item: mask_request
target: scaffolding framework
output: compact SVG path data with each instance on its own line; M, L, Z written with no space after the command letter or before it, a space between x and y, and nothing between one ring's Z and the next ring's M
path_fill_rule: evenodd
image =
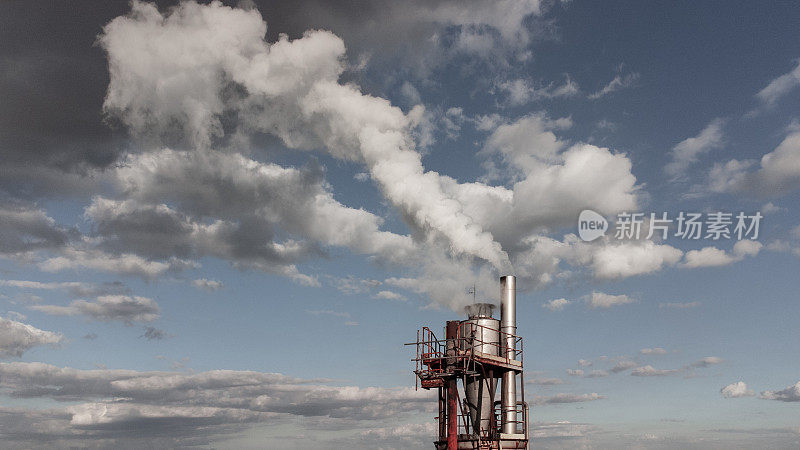
M492 328L465 321L448 321L445 330L445 339L438 339L428 326L417 330L417 341L407 345L416 345L415 372L417 376L417 388L438 390L438 439L434 442L436 450L476 449L527 449L529 441L528 418L528 406L524 400L523 355L523 340L518 336L504 332L499 328ZM507 372L515 373L515 379L520 381L513 410L506 409L504 419L500 401L496 399L496 382ZM480 389L476 404L470 404L464 394L468 382L486 384L487 390ZM482 411L483 402L489 402L492 411L488 418L488 426L481 428L487 419L479 416L479 420L473 420L476 411ZM499 340L483 340L486 335L499 336ZM513 429L514 433L504 433L502 424L508 424L505 429ZM483 398L483 392L488 392L489 398ZM458 390L460 379L462 388Z

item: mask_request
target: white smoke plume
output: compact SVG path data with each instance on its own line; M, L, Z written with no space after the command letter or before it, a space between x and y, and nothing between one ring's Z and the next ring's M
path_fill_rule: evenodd
M135 236L120 234L131 216L174 223L184 245L175 249L178 257L209 255L235 260L236 264L288 275L316 286L315 278L299 273L293 263L302 256L315 252L316 244L338 246L406 266L416 273L395 286L432 297L437 303L457 308L470 299L456 293L471 281L480 280L484 289L495 286L497 273L517 273L531 287L555 280L561 261L588 268L600 279L606 269L577 242L552 240L546 234L570 224L586 206L605 214L636 208L638 188L629 157L606 148L560 140L555 133L573 125L570 118L550 119L542 112L513 120L498 119L481 154L488 172L483 181L504 180L509 186L491 186L483 182L463 182L424 168L414 139L428 114L421 104L405 113L385 99L362 93L357 85L339 81L346 68L344 41L329 31L311 30L295 41L282 34L276 42L265 41L267 25L257 9L234 9L215 1L203 6L190 0L162 13L152 4L134 0L130 13L110 21L97 41L108 54L110 78L104 109L111 121L120 121L137 139L139 155L129 155L116 172L118 189L132 202L95 199L86 216L100 222L100 229L117 233L115 246L136 246L152 257L164 257L166 246L151 246ZM380 230L380 217L338 203L320 176L303 175L300 171L249 159L252 137L265 134L277 136L289 149L325 151L335 158L362 164L385 197L413 230L411 237ZM272 241L271 225L310 241L272 242L255 255L250 240L242 244L243 223L262 230L258 240ZM232 230L208 240L203 233L210 223ZM196 168L182 165L170 168L160 164L175 160L204 162ZM304 200L301 221L287 201ZM272 175L286 172L298 181L287 185ZM181 210L158 204L165 196ZM305 180L313 180L314 190L301 185ZM635 276L643 271L627 271L619 276ZM494 299L496 289L489 289L484 296ZM235 172L222 170L233 165L240 167Z
M216 1L206 6L186 1L163 16L153 4L134 2L129 15L115 19L105 27L100 42L108 54L111 79L104 107L108 113L119 118L133 131L156 130L162 137L172 132L176 122L183 125L182 133L194 147L206 148L225 133L220 117L225 112L237 112L246 129L237 130L274 133L290 148L311 149L322 147L336 157L364 163L386 197L418 228L446 238L453 254L473 255L489 262L498 269L510 269L508 256L490 234L464 212L461 203L445 193L439 173L425 170L409 132L415 121L384 99L362 94L356 86L340 84L338 80L344 69L345 46L341 39L327 31L308 31L302 38L291 41L284 35L275 43L265 42L266 24L257 11L229 8ZM233 87L241 88L237 94L225 93Z

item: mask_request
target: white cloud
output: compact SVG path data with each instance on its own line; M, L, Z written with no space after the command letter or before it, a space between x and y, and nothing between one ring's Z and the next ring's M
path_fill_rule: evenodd
M382 284L382 282L378 280L357 278L353 276L349 276L344 278L332 278L332 281L337 290L346 294L360 294L369 292L371 289L376 288Z
M662 269L662 267L675 265L684 254L681 250L665 244L657 244L648 240L640 242L625 242L618 244L605 245L597 248L594 253L591 265L597 278L604 279L612 279L625 278L636 275L651 273Z
M747 385L743 381L740 381L727 385L720 390L721 395L726 398L736 398L749 397L754 395L753 391L748 389Z
M489 180L496 176L510 187L460 181L423 168L419 127L426 112L420 104L406 114L386 100L362 93L357 85L338 81L346 66L344 41L328 31L309 31L294 41L283 36L271 43L264 41L265 22L256 10L186 2L164 14L151 5L135 1L132 13L109 22L99 40L109 59L110 80L104 111L122 122L141 143L142 153L130 153L113 173L117 199L96 197L85 213L98 231L97 244L103 255L53 259L42 265L52 270L70 267L115 267L112 258L141 258L116 270L154 278L204 256L223 258L237 267L278 273L304 285L319 286L317 278L301 272L297 264L334 246L408 268L406 288L455 309L464 305L462 279L490 280L514 266L521 280L537 287L563 275L561 260L578 268L589 266L597 278L608 279L651 273L673 264L678 250L668 246L590 249L573 243L551 245L551 253L538 254L539 234L569 225L587 204L605 214L636 209L639 192L628 155L594 145L561 141L554 133L572 125L569 118L550 119L538 112L510 122L498 116L470 119L457 107L444 113L455 133L467 119L491 133L484 146ZM251 159L249 137L263 133L274 135L292 150L324 150L335 158L359 164L411 230L408 237L382 230L382 217L338 203L320 168L294 169ZM501 11L481 4L421 6L430 16L459 28L461 45L478 45L485 32L469 28L480 23L497 29L503 39L527 32L521 17L541 12L538 3L508 1ZM548 86L548 95L565 95L573 90L571 80L564 86ZM414 91L407 85L401 89L415 101ZM630 74L611 86L634 80ZM523 15L509 18L508 11Z
M786 388L782 390L776 391L765 391L761 392L761 399L776 400L786 402L796 402L800 401L800 381L793 385Z
M349 208L336 201L317 167L303 170L252 161L240 155L213 151L185 152L163 150L147 154L132 156L116 174L120 189L133 198L121 202L96 197L86 212L106 235L107 245L118 245L162 258L170 254L197 256L210 255L230 260L237 267L259 269L289 276L302 284L318 285L317 281L299 272L294 262L320 252L316 241L325 245L346 247L357 253L377 254L389 260L407 258L413 247L410 237L380 230L381 218L362 209ZM292 233L297 239L275 240L276 227ZM180 212L159 202L171 201L179 204ZM133 221L141 231L151 230L147 234L130 232ZM214 222L203 221L203 217L218 217ZM203 187L198 189L196 180L203 180Z
M499 88L508 94L508 100L511 105L522 105L527 103L533 101L563 97L569 97L577 95L580 91L578 84L566 76L565 82L558 84L554 82L538 87L533 85L531 81L524 79L517 79L505 81L498 84Z
M530 384L546 386L551 385L557 385L564 384L563 380L559 378L533 378L526 381L526 383Z
M774 79L769 84L756 94L756 96L761 102L767 106L773 106L782 97L800 85L800 61L798 61L796 66L793 70Z
M782 212L786 212L788 208L778 206L772 203L772 202L768 202L762 206L760 210L760 212L764 214L765 215Z
M773 151L763 155L760 161L741 161L734 159L724 163L718 163L710 171L707 189L714 193L743 193L763 197L770 196L777 197L793 191L800 187L800 132L792 131L786 137Z
M443 192L440 174L426 171L409 135L410 119L386 100L362 94L353 84L339 84L338 79L343 70L344 43L340 38L326 31L308 31L302 38L291 41L284 35L271 45L263 40L266 25L257 11L227 8L216 2L206 6L185 2L164 16L153 5L134 2L132 15L111 20L98 41L108 54L111 77L104 107L108 113L118 117L134 132L148 131L163 134L166 130L161 125L177 120L184 124L184 134L194 147L208 148L212 140L224 136L219 116L227 110L237 110L244 125L239 131L262 131L275 134L290 148L304 149L325 148L333 157L363 163L386 198L419 229L449 240L451 251L481 258L498 268L508 268L508 257L491 235L463 211L461 204ZM245 87L247 97L229 100L222 97L225 79ZM467 9L448 9L458 15L460 23L471 23L471 15L463 16ZM442 17L449 17L449 13L438 10ZM337 229L335 235L349 236Z
M531 428L532 435L534 439L563 438L582 438L587 436L598 429L596 426L583 423L574 423L567 421L560 421L551 423L539 422L535 422Z
M724 250L711 246L696 250L689 251L685 254L684 261L679 267L688 268L711 267L729 265L742 260L748 256L756 256L764 246L760 242L751 240L742 240L735 243L731 253L729 253Z
M654 347L656 348L644 348L640 350L640 353L644 355L663 355L669 353L666 349L658 347Z
M583 367L587 367L592 366L593 362L588 360L582 359L581 358L578 362L579 365Z
M57 225L55 221L43 210L30 205L15 203L7 203L0 197L0 221L3 225L0 236L0 254L24 259L29 252L40 250L59 249L69 241L71 232Z
M12 320L0 317L0 358L19 357L25 352L31 348L42 345L56 345L63 341L63 335L56 333L39 329L27 324Z
M689 268L723 266L731 264L735 262L735 258L724 250L714 247L705 247L700 250L692 250L686 253L684 261L681 266L687 268Z
M588 97L590 99L595 100L612 93L633 85L639 78L639 73L629 73L625 75L617 75L607 84L602 88Z
M683 178L683 173L689 166L697 161L699 156L715 148L719 148L723 142L723 135L722 128L724 124L724 120L718 118L710 122L697 136L686 139L675 146L671 151L671 162L664 166L665 173L675 179Z
M718 357L705 357L691 364L691 367L697 367L701 368L708 367L712 365L721 364L724 360Z
M196 373L146 372L131 370L83 370L66 367L62 368L46 364L13 362L0 364L0 387L14 396L25 398L48 398L82 403L69 407L66 412L70 432L129 426L150 417L140 432L146 434L146 428L180 423L183 417L215 417L219 420L205 425L246 423L250 421L269 422L281 417L325 417L350 421L371 420L409 412L432 411L435 407L435 398L427 391L411 388L386 388L324 385L322 380L299 379L280 374L248 371L216 370ZM191 421L189 432L201 432L202 422Z
M659 376L665 376L677 374L682 370L678 369L656 369L649 365L639 367L635 368L631 373L632 376L644 377Z
M473 296L467 294L465 280L471 280L477 288L477 298L486 300L490 303L499 303L499 292L497 288L497 275L488 265L481 265L476 269L470 259L460 258L447 258L442 250L430 246L418 269L422 273L415 277L392 277L383 281L386 285L409 291L431 299L434 304L442 305L457 311L463 311L463 307L473 302Z
M542 307L551 311L559 311L563 310L565 306L571 303L571 302L563 298L558 299L549 300L543 304L542 303Z
M634 303L637 300L625 295L613 295L600 292L592 292L592 294L586 298L586 301L589 306L594 309L598 308L605 309L616 306Z
M0 286L7 286L22 289L53 290L66 291L71 297L77 297L96 296L106 294L118 294L125 293L129 290L125 285L120 282L116 282L97 284L85 282L46 282L22 280L0 280Z
M71 302L68 306L46 305L32 305L31 309L54 315L84 315L92 319L102 321L121 321L127 324L135 322L151 322L159 318L160 308L155 301L147 297L118 295L99 296L95 301L77 300Z
M591 372L585 375L585 378L600 378L609 376L608 372L604 370L592 370Z
M201 278L192 281L192 285L200 289L205 290L211 292L221 289L224 285L221 281L214 280L210 280L205 278Z
M584 371L580 369L566 369L567 374L571 376L582 376L584 375Z
M395 292L386 290L383 290L376 293L374 297L379 299L396 300L404 301L407 299L403 296Z
M605 399L606 397L597 393L579 394L563 393L559 393L552 396L534 396L530 402L534 405L560 404L585 402Z
M632 361L625 360L618 362L611 370L611 372L615 373L619 373L638 366L637 365L634 361Z
M175 258L171 258L165 262L148 260L135 254L127 253L116 255L110 254L97 250L85 250L74 248L66 248L61 251L61 255L49 258L39 263L38 267L42 270L48 272L56 272L73 269L89 269L126 275L133 275L149 279L156 278L169 271L180 270L190 267L195 267L196 263Z

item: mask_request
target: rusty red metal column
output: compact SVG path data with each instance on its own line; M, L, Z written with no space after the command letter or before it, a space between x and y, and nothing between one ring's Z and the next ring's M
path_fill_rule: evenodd
M458 404L457 379L454 375L447 379L447 407L448 411L447 415L448 425L447 450L457 450L458 444L458 422L457 410ZM446 326L447 356L447 372L453 373L455 364L457 363L458 341L457 342L459 321L448 321Z
M458 444L457 404L458 403L457 386L457 380L454 378L448 381L448 393L447 397L448 407L448 427L447 450L457 450Z

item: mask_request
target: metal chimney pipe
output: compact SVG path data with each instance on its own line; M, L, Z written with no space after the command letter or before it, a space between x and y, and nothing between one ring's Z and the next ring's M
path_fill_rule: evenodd
M516 277L508 275L500 277L501 287L501 344L504 356L510 359L515 359L516 313ZM501 384L501 433L512 434L517 433L516 390L516 379L514 371L509 370L503 373Z

